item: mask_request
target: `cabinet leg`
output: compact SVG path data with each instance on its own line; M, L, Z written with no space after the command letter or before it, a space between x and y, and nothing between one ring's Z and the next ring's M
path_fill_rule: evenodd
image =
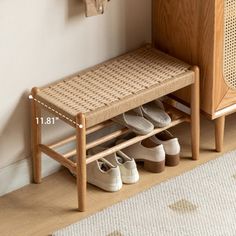
M218 152L222 152L223 150L224 135L225 121L225 116L224 116L217 118L215 121L215 139L216 151Z
M32 148L33 168L33 179L35 183L40 183L41 181L41 152L39 149L39 145L41 142L41 123L37 124L36 118L41 116L41 110L39 106L35 100L34 99L31 99L31 142ZM32 94L33 98L34 98L37 93L38 89L37 88L33 88L32 90Z
M199 159L200 138L200 105L199 98L200 96L199 91L199 71L198 67L193 67L193 71L195 72L195 83L191 85L191 131L192 151L192 159L195 160Z
M86 163L86 133L85 118L83 114L79 114L76 119L76 123L82 125L82 127L77 126L76 128L77 144L77 183L78 203L78 210L82 212L85 211L86 205L86 192L87 188Z

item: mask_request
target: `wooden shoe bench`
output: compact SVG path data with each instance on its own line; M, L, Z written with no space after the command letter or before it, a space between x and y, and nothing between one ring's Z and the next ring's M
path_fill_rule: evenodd
M192 158L195 160L199 158L199 74L198 67L192 67L151 47L149 44L132 52L128 53L84 71L76 76L63 80L42 88L33 88L31 95L32 117L32 135L34 179L36 183L41 183L41 153L44 153L72 171L77 176L78 208L81 212L86 210L86 165L96 160L147 138L164 130L184 122L191 122L192 154ZM92 142L86 143L86 135L93 133L114 124L111 120L113 117L151 101L169 94L186 86L191 86L191 114L190 116L170 106L167 109L169 114L171 114L172 121L170 125L164 128L157 128L147 135L137 136L90 157L86 157L86 151L129 132L128 128L122 128ZM71 126L75 128L75 135L51 144L43 144L41 138L41 125L35 120L40 116L42 108L48 111ZM76 141L76 149L63 154L59 153L55 149L72 141ZM69 158L76 155L77 163L72 162Z

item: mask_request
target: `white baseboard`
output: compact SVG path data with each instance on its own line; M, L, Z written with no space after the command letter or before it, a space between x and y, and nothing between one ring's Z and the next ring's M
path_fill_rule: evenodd
M23 160L22 160L0 169L0 196L2 196L6 194L22 187L31 183L32 181L32 164L31 160L28 158ZM42 157L42 176L45 177L49 175L58 171L61 167L58 163L50 158L46 157Z

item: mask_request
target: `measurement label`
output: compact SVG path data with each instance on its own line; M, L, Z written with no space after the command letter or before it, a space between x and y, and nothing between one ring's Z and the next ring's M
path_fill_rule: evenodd
M60 116L64 118L77 126L82 129L83 127L83 125L82 124L78 124L74 121L66 116L57 111L51 107L38 100L35 98L30 94L29 97L30 100L33 100L46 108L48 109L46 110L50 110L54 112ZM37 124L47 124L45 125L55 124L55 121L60 119L58 118L60 117L45 117L47 118L41 117L36 117L36 120Z
M57 120L59 120L59 117L36 117L36 122L39 126L39 124L44 125L54 125Z

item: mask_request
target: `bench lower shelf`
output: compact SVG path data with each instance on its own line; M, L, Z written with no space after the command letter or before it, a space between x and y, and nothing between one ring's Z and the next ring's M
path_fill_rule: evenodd
M95 155L86 158L86 165L94 161L111 154L150 137L165 130L184 122L190 122L190 117L186 114L175 108L168 105L166 105L166 110L168 114L172 117L172 122L167 126L163 128L155 128L153 131L146 135L142 135L136 136L126 141L105 150ZM69 158L76 155L76 149L63 154L58 153L55 149L75 140L77 135L73 135L69 137L52 144L47 145L41 144L39 146L40 151L51 157L67 168L71 170L71 172L76 173L76 168L77 164L68 159ZM129 128L122 128L109 134L90 143L86 144L86 151L92 148L105 143L126 134L130 133ZM92 132L87 132L90 134L96 131L98 131L110 125L110 126L114 124L112 121L109 121L94 127L92 127Z

